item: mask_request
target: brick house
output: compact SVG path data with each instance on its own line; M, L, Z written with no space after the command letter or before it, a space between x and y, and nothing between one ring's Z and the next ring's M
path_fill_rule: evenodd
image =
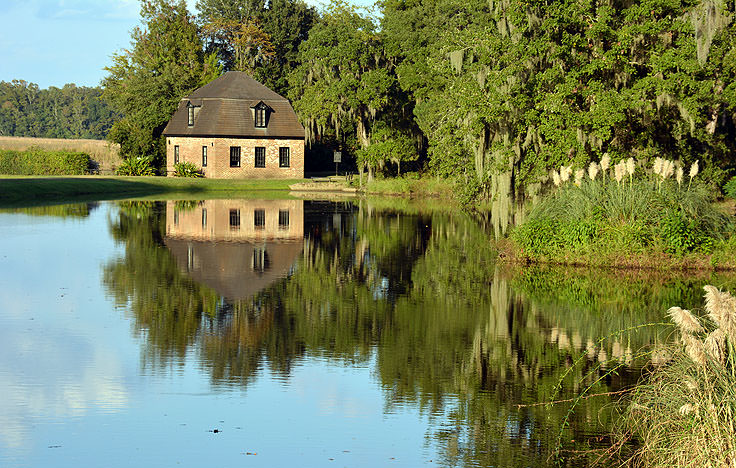
M242 72L232 71L226 73L182 99L178 107L163 132L166 140L167 175L173 175L175 162L191 162L201 169L207 178L274 178L297 179L304 177L304 151L305 133L289 101Z

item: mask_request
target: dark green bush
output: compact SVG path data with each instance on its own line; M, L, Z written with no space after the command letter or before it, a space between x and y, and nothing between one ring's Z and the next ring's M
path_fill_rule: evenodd
M594 243L599 236L599 224L593 221L576 221L564 223L548 219L540 219L527 222L517 227L512 233L512 238L526 251L531 254L549 254L563 248L567 249L571 248L575 249L585 247Z
M177 177L188 177L192 178L203 177L201 170L194 164L189 162L180 162L174 164L175 173L173 174Z
M90 157L87 153L66 151L50 151L32 147L25 151L5 150L0 150L0 174L15 175L79 175L88 173L90 162Z
M516 242L527 252L531 254L545 254L563 245L557 234L559 231L559 224L555 221L547 219L529 221L519 226L512 232L512 239Z
M660 234L663 241L668 252L676 254L682 254L695 251L699 251L710 252L714 244L714 239L702 232L702 228L695 219L686 220L682 215L671 214L671 215L663 219L660 225Z
M132 157L125 160L116 170L117 175L132 176L155 176L155 170L153 166L153 157L149 156L147 157Z

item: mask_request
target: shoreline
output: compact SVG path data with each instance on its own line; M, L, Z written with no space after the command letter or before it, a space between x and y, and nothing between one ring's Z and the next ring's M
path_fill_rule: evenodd
M497 242L499 261L505 264L519 267L528 266L607 269L623 271L660 272L664 271L675 272L736 272L736 256L730 261L722 261L713 257L718 251L709 254L701 253L690 253L679 257L660 251L634 253L621 251L602 254L594 259L587 255L578 255L574 260L566 256L556 258L543 256L536 257L525 254L507 238Z

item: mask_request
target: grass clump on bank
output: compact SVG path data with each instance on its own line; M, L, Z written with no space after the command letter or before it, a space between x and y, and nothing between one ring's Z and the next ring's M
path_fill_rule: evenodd
M455 195L455 188L452 182L436 177L423 177L416 173L408 173L402 176L389 178L375 177L370 181L364 183L359 189L368 194L393 195L405 195L425 197L430 197L453 198ZM354 177L353 182L355 184L360 183L358 179Z
M698 172L697 163L691 167L686 181L684 168L675 166L674 162L658 159L650 172L632 159L622 161L609 169L609 162L604 158L600 164L593 162L587 170L579 169L571 181L572 167L564 167L552 173L555 188L532 207L525 222L512 231L511 237L518 255L529 260L563 263L601 264L622 262L622 257L682 258L690 254L709 255L712 266L730 262L729 257L736 253L732 219L716 206L713 193L708 187L694 179Z
M711 286L705 286L707 316L700 319L689 311L676 307L669 308L668 314L678 329L681 343L668 363L655 367L643 382L636 386L624 415L621 428L627 438L632 437L641 443L629 460L635 466L644 466L649 468L691 466L736 467L736 431L734 427L736 412L736 298Z
M15 175L81 175L89 172L90 162L90 156L86 153L61 150L48 151L37 147L33 147L23 151L9 150L0 150L0 174Z

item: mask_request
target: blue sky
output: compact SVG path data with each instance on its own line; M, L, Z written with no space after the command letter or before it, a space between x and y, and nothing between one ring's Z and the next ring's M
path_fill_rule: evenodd
M139 22L139 0L0 0L0 16L3 20L3 26L0 30L0 81L19 79L38 84L42 89L52 86L61 87L67 83L74 83L79 86L97 86L106 73L103 69L111 64L111 54L130 45L130 32ZM193 13L196 0L187 0L190 9ZM311 5L321 4L316 0L307 0ZM358 0L354 3L369 3L364 0Z

